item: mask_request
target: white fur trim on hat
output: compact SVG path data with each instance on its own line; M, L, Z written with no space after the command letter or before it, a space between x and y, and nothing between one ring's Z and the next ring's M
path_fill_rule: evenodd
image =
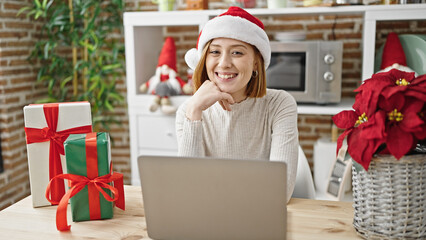
M196 48L191 48L193 49L188 50L185 55L185 60L188 66L194 71L198 63L199 59L198 55L197 50Z
M256 47L260 52L263 58L265 69L267 69L269 65L271 56L271 50L268 36L264 30L257 25L244 18L230 15L222 15L214 18L207 22L199 36L197 49L194 48L189 50L185 55L185 60L189 67L194 70L197 66L198 62L201 57L202 51L206 43L211 40L217 38L229 38L242 41L250 44Z

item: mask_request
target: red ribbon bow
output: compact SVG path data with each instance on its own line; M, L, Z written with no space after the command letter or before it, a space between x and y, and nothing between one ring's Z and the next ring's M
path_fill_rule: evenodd
M72 174L60 174L51 179L46 190L46 197L53 205L58 204L58 202L49 198L50 192L51 192L50 185L54 179L64 179L68 180L70 188L60 201L57 209L56 218L56 223L58 231L66 231L71 229L67 222L67 208L69 199L73 197L87 185L88 187L90 219L92 220L101 219L99 196L99 192L104 196L107 201L114 202L118 208L125 210L124 190L123 183L123 175L117 172L112 173L112 162L110 166L110 173L99 177L97 173L98 172L97 163L97 156L96 133L90 133L86 135L86 157L87 173L88 177ZM113 194L115 198L111 198L104 190L104 188L109 189ZM114 182L114 187L107 183Z
M46 121L48 126L44 128L40 129L34 128L29 128L25 127L26 136L27 144L37 143L42 142L50 141L49 160L49 179L52 180L55 176L63 173L62 170L60 155L64 155L64 148L63 144L69 135L70 134L85 133L92 132L92 126L90 125L67 129L62 131L56 131L58 122L59 103L53 103L49 104L44 104L43 109ZM59 181L58 179L52 183L52 198L54 202L58 202L62 197L65 193L65 189L63 181Z
M100 192L104 196L106 200L111 202L115 202L117 207L125 211L124 191L123 184L123 175L119 173L114 172L113 174L110 173L106 175L92 179L88 179L87 177L78 175L70 174L61 174L54 177L54 179L65 179L69 180L70 189L66 193L60 201L59 203L49 198L50 192L51 191L50 186L53 179L50 181L48 186L46 190L46 198L54 205L58 204L56 216L56 226L59 231L65 231L70 230L70 226L67 222L67 208L69 199L76 195L80 191L81 191L87 184L89 188L96 188L96 193ZM108 189L114 194L114 198L111 198L104 190L104 188ZM89 196L89 206L97 206L99 209L99 204L91 204L91 199ZM114 187L107 183L114 182ZM92 212L90 215L92 216Z

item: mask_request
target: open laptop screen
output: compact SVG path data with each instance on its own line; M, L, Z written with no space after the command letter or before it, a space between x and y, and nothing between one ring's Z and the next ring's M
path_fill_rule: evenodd
M187 240L198 239L285 239L286 233L286 164L281 162L203 158L193 158L154 156L141 156L138 160L148 234L152 239L183 239Z

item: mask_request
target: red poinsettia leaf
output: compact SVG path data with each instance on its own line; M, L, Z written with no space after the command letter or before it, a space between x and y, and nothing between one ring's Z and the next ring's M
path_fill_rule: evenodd
M373 74L371 78L367 80L382 80L389 81L389 78L393 78L393 75L391 75L392 70L390 71L384 72L380 72Z
M401 130L407 132L417 132L422 131L421 125L425 123L424 122L418 115L417 112L411 112L413 111L404 113L404 115L403 119L398 125Z
M411 81L410 83L414 85L422 85L426 84L426 74L422 74L424 75L420 75Z
M408 97L407 99L406 97L406 102L402 110L401 111L403 115L403 119L402 121L398 123L399 127L404 131L409 132L417 132L422 130L420 125L424 124L424 119L420 117L420 113L422 110L424 105L424 101L421 101L414 98Z
M372 89L375 90L374 86L376 85L380 86L379 88L380 92L384 87L392 86L396 84L395 83L396 78L393 73L392 75L390 70L387 72L380 72L372 75L372 76L370 79L366 80L367 83L367 80L370 85L371 84Z
M368 140L362 139L359 135L359 131L354 130L351 135L349 135L347 139L348 143L348 151L351 157L358 163L363 166L366 171L368 170L373 154L375 153L377 149L383 141L375 140Z
M413 72L409 72L401 71L397 69L391 69L389 72L389 76L393 78L392 79L396 80L400 79L404 79L409 82L413 81L415 78L415 73Z
M421 92L416 90L417 89L410 89L405 92L405 95L408 96L413 97L422 101L426 101L426 86L423 88L425 88L425 92Z
M360 86L364 86L363 87L359 92L356 96L355 100L356 100L354 105L353 108L358 109L356 107L363 110L363 112L365 112L370 115L374 112L378 102L380 95L383 90L384 89L390 85L390 84L386 79L386 78L381 79L383 80L377 79L370 79L369 82L366 82ZM368 108L361 108L364 106L368 106Z
M389 85L389 81L387 76L386 75L382 76L375 74L372 77L372 78L365 80L363 82L358 88L353 91L356 92L368 92L380 90Z
M352 158L354 160L361 165L367 170L371 160L371 158L363 159L363 153L368 145L369 144L364 144L369 142L358 138L356 133L353 133L347 137L348 147L348 152L349 154Z
M409 86L401 86L396 85L392 86L389 86L385 89L382 91L381 95L387 99L400 92L405 92L408 88L409 90Z
M405 112L414 112L418 113L422 112L423 109L425 104L425 101L420 100L412 97L406 97L406 99L404 107L402 111Z
M386 115L384 111L377 111L373 116L369 117L369 118L368 122L361 124L359 127L361 131L360 133L360 137L364 139L380 139L384 140L386 135L385 131L386 121Z
M405 103L405 99L403 94L401 93L397 93L387 99L381 99L381 101L379 103L379 107L387 112L393 111L394 109L401 110L403 107Z
M409 90L412 91L418 92L421 93L426 93L426 81L421 81L423 82L419 82L416 84L411 84Z
M355 101L352 107L358 115L360 115L364 113L368 116L372 114L376 111L377 101L377 99L379 95L375 96L374 94L376 94L373 92L361 92L363 93L358 93L355 98Z
M352 107L354 110L359 112L363 110L360 109L363 109L365 104L368 103L369 96L366 95L370 94L372 94L367 92L365 93L358 93L355 97L355 101Z
M332 119L336 126L341 129L346 129L354 127L356 120L357 122L358 116L353 110L344 110L337 114L332 117Z
M426 124L423 124L421 127L421 131L415 132L413 133L416 139L421 140L422 140L426 139Z
M425 74L418 76L412 81L410 82L413 84L419 84L426 83L426 74Z
M422 130L418 132L415 132L414 134L417 140L422 140L426 139L426 102L422 110L419 114L420 119L424 122L423 123L421 126Z
M391 126L387 134L386 144L389 151L396 159L399 159L410 151L412 147L413 141L413 137L411 133L409 133L405 132L398 127L396 126Z

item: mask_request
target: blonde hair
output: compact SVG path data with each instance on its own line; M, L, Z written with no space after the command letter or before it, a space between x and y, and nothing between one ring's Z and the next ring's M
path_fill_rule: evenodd
M247 86L246 91L246 96L254 98L258 98L262 97L266 95L266 71L264 65L264 61L262 56L259 50L255 46L250 45L254 50L255 54L255 61L257 65L256 74L252 77ZM204 82L204 81L208 79L207 71L206 66L206 60L208 52L210 45L213 40L209 40L211 41L207 42L204 48L200 59L194 71L193 78L192 76L194 93L197 91Z

